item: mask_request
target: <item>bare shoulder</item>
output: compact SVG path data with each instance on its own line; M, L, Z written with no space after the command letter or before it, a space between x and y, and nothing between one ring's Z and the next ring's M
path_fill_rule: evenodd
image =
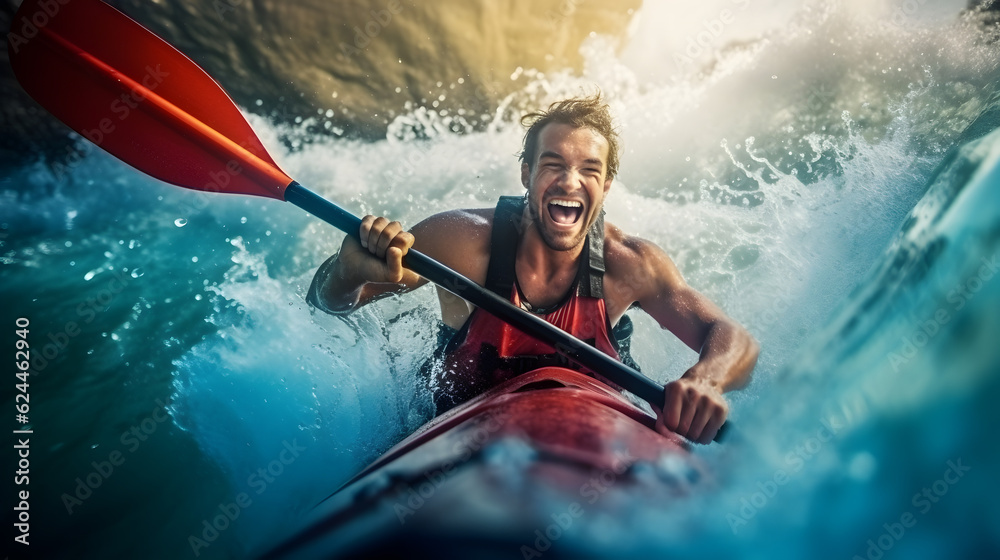
M605 258L608 271L614 273L639 269L644 269L657 264L657 262L665 259L669 261L667 254L658 246L652 242L637 236L630 235L611 223L605 223Z
M673 262L664 250L652 242L637 236L627 234L615 225L606 222L605 229L605 242L606 282L611 293L606 294L617 299L627 300L626 307L632 303L640 300L651 291L660 291L683 285L683 280Z
M482 227L489 226L492 222L494 209L490 208L476 208L474 209L453 209L440 212L422 220L416 227L438 227L446 225L456 227Z
M415 247L419 250L428 252L442 245L444 249L450 250L459 246L473 246L485 242L487 247L492 228L493 214L493 209L456 209L438 213L423 220L409 230L416 238Z
M445 211L431 216L421 221L409 230L415 237L414 248L441 262L473 280L480 283L485 282L485 276L488 265L490 242L494 210L490 208L482 209L458 209Z

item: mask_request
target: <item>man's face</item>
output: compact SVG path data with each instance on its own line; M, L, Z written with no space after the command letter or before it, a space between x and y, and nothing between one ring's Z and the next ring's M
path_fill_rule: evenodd
M526 163L522 164L522 182L527 190L529 211L535 227L547 245L555 251L567 251L582 245L590 227L598 217L606 194L610 188L612 180L606 177L609 145L603 135L590 128L576 128L562 123L550 123L540 131L536 159L531 170Z

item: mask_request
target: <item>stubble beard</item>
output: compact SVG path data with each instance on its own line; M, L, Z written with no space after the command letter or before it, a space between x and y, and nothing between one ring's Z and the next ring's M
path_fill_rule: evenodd
M542 209L535 205L529 198L528 203L530 217L533 223L532 224L543 241L551 250L562 252L569 251L579 246L584 240L593 224L590 220L578 233L574 234L557 235L543 227L543 220L541 215Z

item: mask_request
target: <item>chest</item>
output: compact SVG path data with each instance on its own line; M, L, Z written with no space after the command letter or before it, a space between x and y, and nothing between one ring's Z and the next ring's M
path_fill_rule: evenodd
M567 300L579 281L587 281L575 269L553 278L549 278L528 272L523 273L518 269L517 280L522 299L535 309L545 309L559 306ZM636 302L636 278L622 277L610 270L602 276L603 297L610 322L614 326L629 308Z
M543 307L555 305L567 296L576 277L570 276L568 281L564 280L565 284L540 282L535 277L526 281L518 280L523 298L534 307ZM612 275L606 275L604 281L604 296L607 313L611 324L615 325L635 301L629 289L631 285ZM442 313L442 320L452 328L460 329L472 312L475 306L439 287L437 291Z
M516 266L516 276L515 281L522 300L527 303L529 309L547 309L558 305L569 297L579 276L579 267L577 266L560 271L556 274L542 274L523 265L519 262Z

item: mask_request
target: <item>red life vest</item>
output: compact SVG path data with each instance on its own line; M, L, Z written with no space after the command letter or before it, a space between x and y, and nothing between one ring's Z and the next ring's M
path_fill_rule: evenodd
M550 365L569 367L594 375L559 355L552 346L526 334L477 307L432 366L432 387L438 414L477 395L498 384L527 371ZM604 222L603 211L588 233L577 277L568 295L552 309L542 311L544 319L619 360L619 342L610 335L612 331L603 297L604 249ZM524 202L523 197L501 197L495 211L491 241L491 254L485 287L523 308L532 311L521 295L515 276L516 251Z

